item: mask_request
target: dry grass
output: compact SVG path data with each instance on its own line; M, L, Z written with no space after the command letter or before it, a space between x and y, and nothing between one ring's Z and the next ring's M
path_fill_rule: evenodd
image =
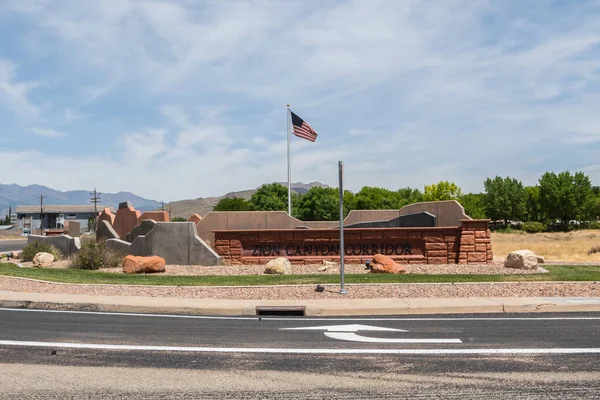
M545 257L547 261L572 262L600 262L600 253L588 254L591 249L600 245L600 230L584 230L565 233L538 233L534 234L518 233L505 234L503 233L492 233L492 241L494 256L501 257L505 257L512 251L526 249L534 251L537 254Z

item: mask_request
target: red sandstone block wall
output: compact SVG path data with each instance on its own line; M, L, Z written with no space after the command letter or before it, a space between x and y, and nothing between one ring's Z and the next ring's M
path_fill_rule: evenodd
M491 241L491 233L489 229L489 221L485 220L461 220L462 227L461 232L460 246L458 263L463 264L492 262L493 256Z
M419 254L407 255L391 255L393 259L405 264L416 263L438 264L455 263L465 264L490 262L492 258L492 251L490 235L488 228L489 220L461 220L462 227L426 228L399 228L349 229L345 231L345 243L400 243L404 240L419 244ZM227 262L234 264L266 264L269 260L282 256L288 258L292 264L313 264L320 263L324 260L336 261L340 259L339 255L300 256L256 254L248 255L248 246L259 246L280 243L307 245L314 243L321 245L339 246L339 231L332 229L297 230L258 230L236 231L215 231L215 251ZM371 259L373 254L362 254L358 256L346 253L345 260L349 263L363 263Z

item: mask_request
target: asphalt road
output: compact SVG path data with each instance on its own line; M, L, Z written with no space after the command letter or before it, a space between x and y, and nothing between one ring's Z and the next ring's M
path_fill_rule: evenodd
M0 252L6 252L16 250L22 250L25 246L27 243L27 239L7 240L2 239L4 240L0 240Z
M563 399L600 398L600 314L467 315L446 317L383 318L237 318L191 317L0 310L0 398L121 398L318 398L490 398Z

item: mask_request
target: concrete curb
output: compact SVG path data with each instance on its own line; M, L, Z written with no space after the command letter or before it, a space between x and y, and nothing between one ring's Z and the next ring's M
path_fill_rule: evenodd
M305 307L305 316L340 316L442 314L546 312L600 312L600 298L451 298L367 299L290 300L234 300L163 298L124 296L98 296L8 292L0 290L0 308L9 308L72 311L83 311L189 315L256 316L256 306Z

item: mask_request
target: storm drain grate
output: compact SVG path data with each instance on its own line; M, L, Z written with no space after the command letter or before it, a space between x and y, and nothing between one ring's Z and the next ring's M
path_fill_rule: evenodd
M306 307L304 306L256 306L256 315L259 316L305 316L305 311Z

